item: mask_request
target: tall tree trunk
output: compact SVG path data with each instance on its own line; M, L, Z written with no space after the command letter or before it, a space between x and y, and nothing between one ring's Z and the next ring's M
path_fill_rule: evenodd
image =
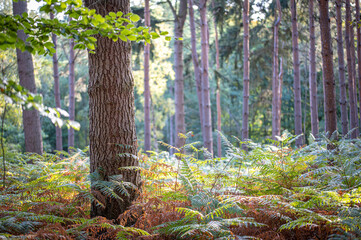
M150 78L149 70L150 50L150 44L146 43L145 42L144 51L144 151L146 152L151 150L151 132L150 111L150 88L149 84ZM150 15L149 0L145 0L144 16L145 20L145 26L150 27Z
M346 135L348 132L348 122L347 103L347 99L345 75L345 69L344 56L343 43L342 22L342 15L341 11L342 5L342 0L337 0L336 3L336 11L337 33L337 43L338 55L339 73L340 95L341 117L342 131L342 135Z
M175 120L176 140L175 142L177 147L182 147L185 143L185 139L180 137L179 138L179 134L185 134L186 131L185 126L184 98L184 88L183 65L183 41L177 39L183 37L183 31L184 23L186 18L187 10L187 0L181 0L178 9L178 14L169 0L167 0L170 6L174 16L174 32L175 36L174 45L174 59L175 81L175 87L174 91L175 97Z
M56 108L61 108L60 88L59 87L59 74L58 65L57 46L57 38L56 34L52 34L52 40L54 44L55 53L54 53L52 57L53 59L53 68L54 84L54 88L55 104ZM63 150L62 139L62 131L60 127L55 126L56 130L56 150L61 151ZM54 20L54 14L50 12L50 18Z
M356 13L355 17L356 19L356 25L357 43L357 49L358 67L358 75L359 97L359 101L360 111L359 109L360 117L360 121L361 119L361 30L359 26L360 18L360 7L359 0L355 0L356 4ZM359 125L361 125L361 124L359 121Z
M301 94L300 71L299 51L298 44L298 38L297 15L297 6L295 0L291 0L292 27L292 43L293 55L294 89L294 107L295 135L302 135L302 115ZM296 146L299 147L303 145L303 136L296 139Z
M202 101L203 111L204 131L203 135L204 145L211 154L213 154L213 148L212 125L211 114L210 95L210 91L208 71L208 54L209 50L208 33L207 10L207 0L200 0L199 3L200 18L201 32L201 62L202 68L201 66L202 71L201 76L202 74Z
M216 94L217 120L217 129L219 133L217 135L217 153L219 158L223 157L222 156L222 152L221 137L220 132L221 134L221 104L220 89L221 87L220 82L220 78L216 73L215 75L217 86ZM216 20L215 15L216 15L215 10L214 0L212 0L213 14L214 15L213 19L215 34L215 38L216 58L216 69L218 73L220 68L219 52L219 48L218 33Z
M324 92L325 119L326 118L325 130L331 134L337 130L336 104L335 91L335 84L333 66L333 57L331 41L331 36L329 15L328 6L328 0L319 0L320 22L320 27L322 47L323 78ZM331 145L328 147L332 147Z
M278 105L277 107L278 113L277 113L279 117L278 118L278 124L280 130L281 126L281 115L282 99L282 95L283 77L283 59L284 58L280 57L279 67L278 80L278 88L277 92L278 100Z
M317 84L316 61L316 38L315 34L314 11L314 0L310 0L309 3L309 22L310 40L309 44L310 48L309 53L310 58L309 73L310 99L311 121L311 129L313 136L318 137L319 131L318 109L317 92Z
M25 142L25 152L31 152L41 154L43 153L43 145L41 133L41 129L40 118L39 114L37 110L27 110L23 109L23 122ZM16 49L18 70L18 71L20 85L29 91L29 92L36 93L36 89L32 56L28 51L21 52L23 51ZM21 15L27 11L27 1L13 1L13 15ZM25 42L27 35L20 29L17 34L19 38Z
M277 140L276 136L280 136L281 135L281 131L280 120L281 116L279 113L281 112L279 108L280 108L279 104L280 100L279 91L280 86L278 74L278 50L279 46L278 39L278 31L281 21L282 14L280 2L279 0L276 0L277 8L278 12L278 16L274 24L274 43L273 62L272 85L272 139Z
M249 0L244 0L243 5L243 33L244 31L243 38L243 108L242 131L242 140L245 140L249 138L249 125L248 121L249 115L249 87L250 79L249 75L250 75L249 69L250 65L249 40Z
M356 90L354 65L355 61L353 58L354 56L354 38L353 29L350 24L351 20L351 15L350 0L346 0L346 30L345 37L346 47L347 59L348 81L349 94L350 112L350 129L356 128L357 131L353 131L350 138L356 138L358 135L358 131L357 101Z
M194 71L196 86L197 95L198 99L199 111L200 120L201 128L202 133L204 133L203 111L202 102L202 89L201 70L199 64L197 50L197 45L195 24L194 15L193 4L193 0L188 0L189 16L190 27L191 35L191 39L192 59L193 63Z
M69 120L75 121L75 64L74 43L74 39L71 38L69 41ZM74 147L74 130L73 128L69 128L68 133L68 152L70 152L70 148ZM69 21L73 20L70 17Z
M118 40L117 42L97 35L97 47L94 54L88 54L89 62L89 85L88 89L89 97L89 124L90 156L90 172L98 171L101 180L109 181L112 176L122 174L122 181L133 183L136 187L140 186L140 175L139 171L130 169L120 169L123 167L138 166L137 151L137 141L135 128L134 103L134 81L131 70L131 43ZM137 195L135 191L129 191L131 195L127 196L118 193L124 201L120 201L104 196L99 197L105 201L105 209L92 203L91 216L103 216L109 219L115 219L130 206L131 202L136 199ZM121 11L125 14L130 13L130 5L129 0L109 0L105 3L97 0L85 0L85 4L88 8L95 9L97 13L103 16L111 12L116 12ZM102 193L93 189L98 194Z

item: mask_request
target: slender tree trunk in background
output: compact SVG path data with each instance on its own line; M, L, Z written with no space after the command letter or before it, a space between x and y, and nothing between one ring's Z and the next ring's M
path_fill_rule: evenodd
M336 11L337 33L337 45L338 55L339 73L340 95L341 117L342 131L342 135L346 135L348 132L348 122L347 101L347 94L345 76L345 71L344 54L343 43L342 22L342 15L341 11L342 5L342 0L337 0L336 3Z
M144 151L146 152L151 150L151 132L150 111L150 88L149 84L150 78L149 70L150 50L150 44L146 43L145 42L144 51ZM145 26L150 27L150 15L149 0L145 0L144 16L145 20Z
M94 54L88 54L89 62L89 85L88 89L89 97L89 129L90 151L90 172L99 171L102 180L109 181L111 176L121 174L124 182L130 182L139 188L141 180L139 171L129 169L125 170L121 167L138 166L137 151L137 142L135 126L134 105L134 81L131 70L131 46L130 42L124 42L119 40L115 42L111 39L97 36L97 47ZM130 194L128 197L118 193L124 201L118 201L105 196L100 197L105 201L105 208L92 203L91 216L103 216L109 219L115 219L130 206L132 201L135 200L138 194L134 191L129 190ZM97 0L85 0L85 6L91 9L95 9L97 13L103 16L111 12L116 12L121 11L125 14L130 13L130 4L129 0L109 0L105 3Z
M346 0L346 30L345 37L346 47L347 59L348 81L349 96L350 112L350 129L358 128L357 103L356 88L354 70L354 64L353 55L352 51L355 50L353 46L354 46L353 30L350 25L351 19L351 17L350 0ZM356 138L358 135L358 131L353 131L351 135L351 138Z
M359 26L360 18L360 7L359 0L355 0L356 4L356 16L355 14L356 21L356 25L357 43L357 49L358 67L358 83L359 89L358 87L359 93L359 102L360 110L359 108L360 118L361 121L361 30ZM360 121L359 123L359 127L361 125Z
M247 140L249 137L249 125L248 121L249 115L249 92L250 74L249 69L250 65L249 40L249 0L244 0L243 5L243 33L244 31L243 38L243 109L242 136L242 140Z
M191 35L191 39L192 59L193 63L194 71L196 86L198 101L199 108L200 122L201 126L202 134L204 133L203 118L202 96L202 90L201 71L198 59L196 39L196 32L194 16L193 4L193 0L188 0L189 16L190 27Z
M57 38L56 34L52 34L52 40L54 44L55 53L54 53L52 57L53 59L53 68L54 84L54 88L55 104L56 108L61 108L60 88L59 87L59 73L58 66L57 47ZM62 131L60 127L55 126L56 130L56 150L61 151L63 150L62 139ZM50 12L50 18L54 20L54 14Z
M183 37L183 29L186 18L187 10L187 0L181 0L179 5L178 14L169 0L167 0L172 10L175 19L174 22L174 32L175 36L174 43L174 59L175 81L175 87L174 91L175 97L175 121L176 139L175 143L177 147L182 147L185 143L185 139L178 137L179 133L185 134L186 131L185 126L184 98L184 88L183 65L183 41L177 39Z
M317 92L317 83L316 60L316 38L315 34L314 11L314 0L310 0L309 3L309 27L310 37L309 48L310 46L309 54L310 60L309 71L309 83L310 99L311 121L311 130L314 137L318 137L319 131L318 109Z
M325 130L331 134L337 130L336 104L335 91L335 84L333 66L333 57L331 41L331 36L329 15L328 8L328 0L319 0L320 21L320 25L322 53L323 73L324 96L325 114L326 122L325 126ZM332 148L331 144L328 148Z
M273 140L277 140L276 136L280 136L281 134L281 129L280 123L279 125L281 115L279 114L280 112L278 108L279 108L279 87L280 87L278 75L278 50L279 46L278 39L278 31L281 21L282 14L281 9L280 1L276 0L278 13L278 16L275 22L274 27L274 42L273 63L272 84L272 138Z
M158 147L157 136L156 121L156 117L155 114L154 105L152 100L150 97L151 101L151 105L152 121L152 128L153 136L154 142L153 140L154 146L154 151L157 152L159 151Z
M202 68L201 66L202 72L202 101L203 111L204 131L203 135L204 145L211 154L213 154L213 148L212 125L211 114L210 95L210 91L208 71L208 54L209 50L208 33L207 10L207 0L200 0L199 3L200 18L201 32L201 62Z
M74 43L74 39L70 39L69 42L69 120L75 121L75 64ZM68 152L70 152L70 148L75 146L74 145L74 130L73 128L69 128L68 133ZM69 21L73 20L70 17Z
M299 135L303 134L302 127L302 113L301 94L300 71L299 51L298 42L298 38L297 13L297 6L295 0L291 0L291 4L292 24L292 39L293 59L294 87L294 107L295 135ZM303 144L303 136L296 139L296 146L300 148Z
M43 145L41 133L41 129L40 118L39 114L37 110L27 110L23 109L23 122L25 141L25 151L39 154L43 154ZM33 61L31 53L27 51L22 52L22 51L16 48L18 71L20 85L29 91L29 92L36 93L36 87L35 82ZM25 12L27 12L27 1L13 1L13 15L21 15ZM19 38L24 41L28 38L22 30L17 33Z
M283 77L283 59L284 58L280 57L279 68L278 79L279 83L277 92L278 100L278 104L277 108L278 112L277 113L279 117L278 118L278 124L280 130L281 126L281 115L282 99L282 95Z
M221 136L220 134L221 130L221 112L222 114L221 106L220 87L221 89L220 82L220 78L216 73L215 75L217 86L216 94L217 120L217 129L219 133L217 135L217 153L219 158L222 157L222 153ZM216 68L217 72L219 72L220 66L219 52L219 48L218 33L216 20L215 15L216 15L215 10L214 0L212 0L213 14L214 15L213 19L215 34L215 38L216 58Z

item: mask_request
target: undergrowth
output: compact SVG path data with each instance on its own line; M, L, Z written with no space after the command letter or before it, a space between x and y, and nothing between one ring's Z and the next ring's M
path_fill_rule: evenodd
M361 141L344 138L337 141L331 140L335 148L327 150L328 138L323 137L300 149L296 149L291 146L296 138L285 132L278 141L270 141L268 145L241 141L235 139L234 143L223 137L223 142L227 150L224 158L213 158L197 143L188 143L180 149L161 143L177 152L173 157L167 152L152 152L150 156L139 154L140 164L137 168L141 171L144 183L139 197L129 209L118 217L117 221L111 221L101 217L89 219L91 202L104 206L101 195L120 200L116 192L126 195L134 186L113 175L111 181L103 181L97 172L89 174L89 161L86 150L82 151L78 150L70 155L64 152L53 154L35 155L12 153L8 160L5 186L1 187L0 204L0 235L8 238L21 237L32 239L253 239L361 239L361 233ZM247 145L248 152L243 150L242 146Z

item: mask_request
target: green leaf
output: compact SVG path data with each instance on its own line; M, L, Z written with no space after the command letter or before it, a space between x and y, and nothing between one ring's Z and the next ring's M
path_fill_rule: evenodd
M119 37L122 41L127 42L127 38L123 35L119 35Z
M164 31L159 34L163 36L170 34L166 31Z
M170 41L172 39L170 38L172 37L169 36L165 37L166 42L167 41Z
M132 14L134 15L130 16L130 20L133 22L136 22L140 20L140 17L136 14Z

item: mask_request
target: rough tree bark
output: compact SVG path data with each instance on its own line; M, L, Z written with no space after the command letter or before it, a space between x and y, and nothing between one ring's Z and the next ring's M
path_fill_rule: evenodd
M281 21L282 14L280 2L279 0L276 0L277 8L278 12L278 16L274 24L274 49L273 56L272 89L272 138L273 140L277 140L276 136L280 136L281 134L280 118L281 118L280 112L278 108L280 108L279 104L280 100L279 91L280 87L278 73L278 50L279 46L278 39L278 31Z
M98 171L102 179L108 181L112 175L122 175L122 180L126 182L131 182L136 186L140 186L140 175L138 170L129 170L120 169L121 167L138 166L137 151L137 141L135 128L134 109L134 81L131 70L131 43L118 40L117 42L107 38L97 36L97 47L94 54L89 54L89 85L88 89L89 97L89 119L90 161L90 172ZM104 196L100 197L105 201L105 209L92 203L91 216L103 216L109 219L115 219L130 206L131 202L136 199L137 195L136 191L131 191L129 196L120 195L124 201L118 201ZM84 0L85 4L88 8L95 9L97 13L103 16L110 12L116 12L121 11L125 14L130 13L130 5L129 0L108 0L105 5L104 2L96 0Z
M202 96L202 90L201 71L198 60L196 33L195 22L194 17L193 0L188 0L189 16L190 27L191 35L191 39L192 59L193 63L194 71L196 86L197 95L198 99L199 111L201 128L202 134L204 133L203 118Z
M325 130L331 134L337 130L336 104L335 93L335 85L333 65L333 57L331 41L331 36L329 15L328 6L329 0L319 0L320 21L320 25L322 52L323 74L324 101L326 122L325 126ZM328 148L332 148L331 144Z
M69 120L75 121L75 59L74 48L75 44L74 43L74 39L71 38L69 41ZM74 145L74 130L73 128L69 128L68 133L68 152L70 152L70 148L75 146ZM70 17L69 21L73 20Z
M316 60L316 38L315 34L314 11L314 0L310 0L309 3L309 22L310 40L309 44L310 48L309 53L310 58L309 75L309 83L310 99L311 121L311 129L313 136L318 137L319 131L318 109L317 92L317 83Z
M52 34L52 40L54 44L55 53L54 53L52 57L53 59L53 68L54 86L54 90L55 104L56 108L61 108L60 88L59 87L59 74L58 65L57 46L57 38L56 34ZM62 131L60 127L55 126L56 130L56 150L61 151L63 150L62 139ZM54 20L54 14L50 12L50 18Z
M298 44L298 37L297 14L297 6L295 0L291 0L291 4L292 24L292 41L293 59L294 85L294 107L295 135L301 135L303 131L302 130L302 115L301 94L300 71L299 51ZM296 139L296 146L299 147L303 145L303 136Z
M355 0L356 6L356 12L355 16L356 20L356 26L357 44L357 50L358 68L358 75L359 97L360 111L359 109L360 117L360 121L361 119L361 30L359 26L360 20L360 7L359 0ZM359 121L359 126L361 126L361 124Z
M219 158L222 157L222 153L221 136L220 134L221 130L221 114L222 110L221 109L221 104L220 89L221 87L220 82L220 78L216 73L215 75L217 86L216 93L216 97L217 117L217 129L219 133L217 135L217 153ZM214 15L213 19L215 34L215 38L216 58L216 69L218 72L220 68L219 53L219 48L218 33L216 20L215 15L216 15L215 10L214 0L212 0L213 13Z
M150 79L149 69L150 51L150 44L145 43L144 50L144 151L146 152L151 150L151 132L150 111L150 87L149 83ZM150 15L149 0L145 0L144 16L145 20L145 26L150 27Z
M350 24L351 20L351 13L350 0L346 0L346 25L345 23L346 29L345 37L346 47L347 59L348 81L349 96L350 112L350 129L357 128L356 131L351 132L351 138L356 138L358 135L358 130L357 102L355 78L355 69L354 50L355 52L354 43L354 38L353 29Z
M43 153L43 144L42 140L41 131L40 117L38 111L34 110L27 110L23 109L23 122L25 142L25 152L31 152L41 154ZM22 52L22 51L16 48L18 71L20 85L32 93L36 93L36 89L34 73L34 69L32 55L27 51ZM13 14L22 16L22 13L27 12L27 1L13 1ZM19 38L24 41L27 39L27 35L22 30L17 33Z
M345 69L344 56L343 43L342 22L342 15L341 11L342 5L342 0L337 0L336 3L336 11L337 33L337 44L338 56L339 74L340 96L341 115L342 135L346 135L348 132L348 122L347 101L347 93L345 77Z
M199 3L200 18L201 34L201 62L202 68L201 66L202 73L201 71L202 81L202 101L203 113L204 131L203 135L204 145L211 154L213 154L213 147L212 126L211 113L210 94L210 90L208 72L209 67L208 58L209 49L208 34L207 8L207 0L200 0Z
M167 0L175 18L174 23L174 33L175 37L174 42L174 59L175 81L175 86L174 90L175 98L175 121L176 139L175 143L177 147L182 147L185 143L185 139L178 136L179 133L185 134L186 130L185 125L184 98L184 88L183 65L183 41L177 39L183 37L183 29L186 18L187 12L187 0L180 0L179 4L178 13L170 1L171 0Z
M250 73L249 70L250 66L249 39L249 0L244 0L243 5L243 33L244 31L243 38L243 108L242 131L242 140L247 140L249 137L249 125L248 121L249 115L249 90L250 76L249 78Z

